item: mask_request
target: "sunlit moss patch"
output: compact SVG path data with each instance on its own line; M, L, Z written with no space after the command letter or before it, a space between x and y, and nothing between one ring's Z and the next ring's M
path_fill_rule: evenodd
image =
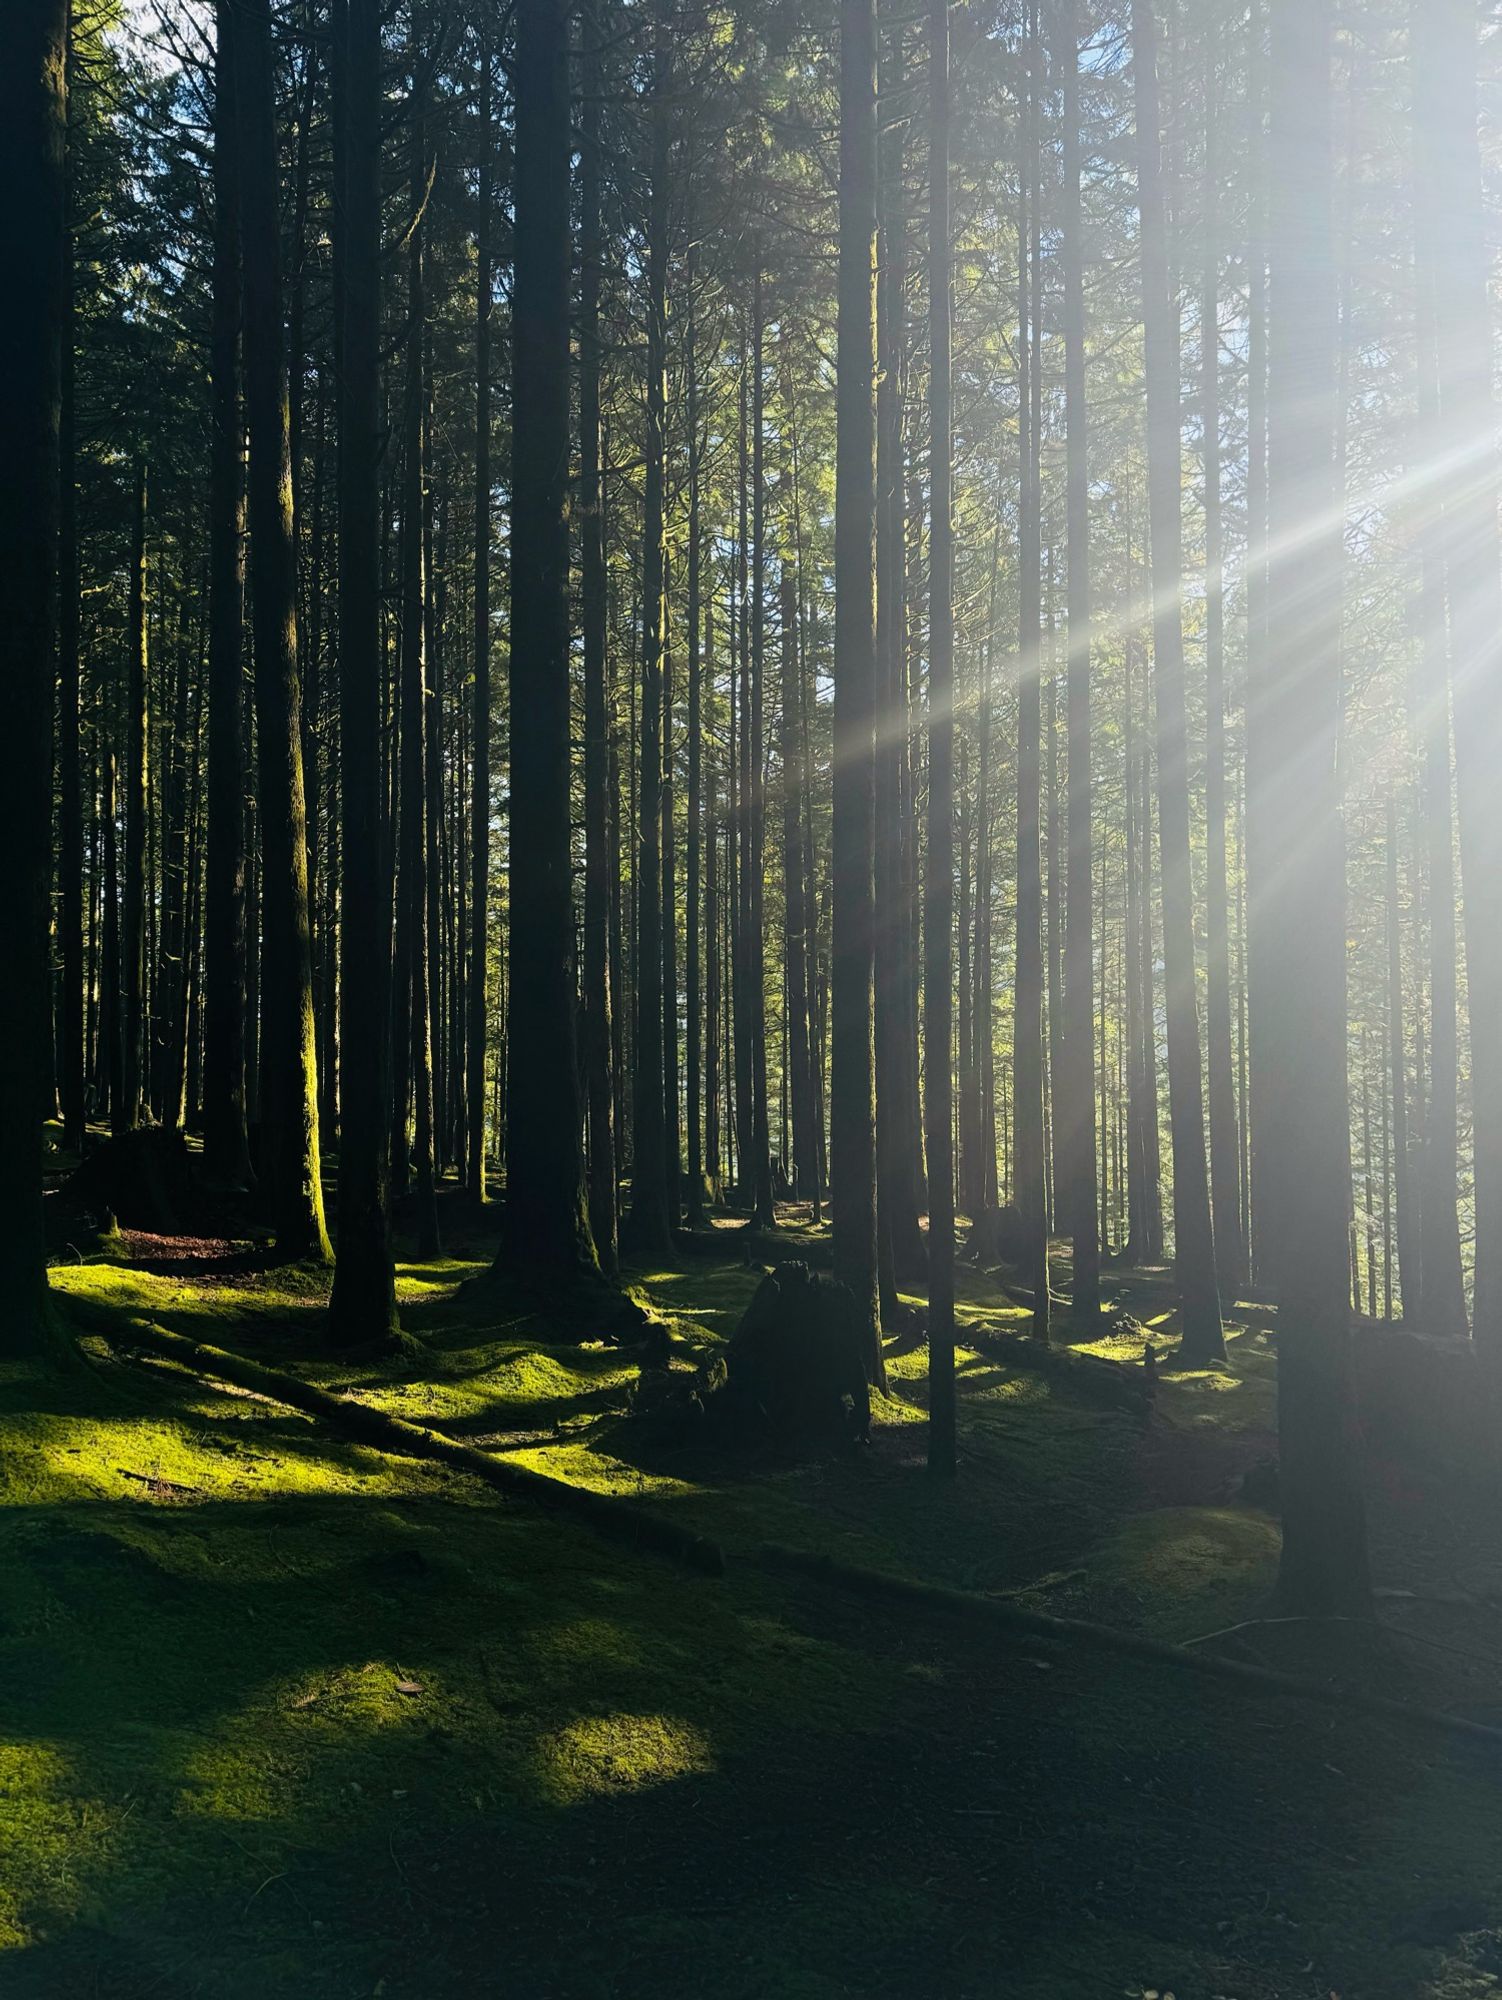
M605 1716L583 1717L546 1739L539 1747L539 1760L547 1783L559 1802L568 1802L592 1793L653 1785L713 1770L714 1760L704 1733L679 1717L650 1714L613 1713Z

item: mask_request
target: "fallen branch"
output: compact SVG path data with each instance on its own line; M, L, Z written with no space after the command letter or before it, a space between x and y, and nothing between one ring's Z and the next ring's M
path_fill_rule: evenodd
M355 1441L393 1454L442 1462L497 1489L550 1510L572 1514L604 1536L673 1557L708 1575L722 1575L725 1557L719 1544L630 1503L490 1456L474 1448L350 1398L331 1394L291 1375L265 1367L242 1356L174 1334L153 1323L134 1318L108 1328L105 1336L118 1346L132 1346L172 1361L195 1375L213 1377L332 1424Z
M1039 1612L999 1599L911 1580L776 1544L763 1544L754 1558L771 1570L790 1570L880 1600L895 1603L1017 1636L1038 1637L1086 1649L1150 1660L1237 1685L1254 1695L1301 1699L1502 1744L1502 1728L1443 1711L1406 1703L1344 1683L1320 1681L1253 1666L1091 1622Z

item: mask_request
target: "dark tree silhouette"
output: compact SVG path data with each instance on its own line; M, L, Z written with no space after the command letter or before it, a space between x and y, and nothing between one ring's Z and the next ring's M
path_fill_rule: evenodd
M344 1346L389 1339L397 1327L389 1217L390 975L390 887L386 858L381 757L382 649L380 635L380 220L380 10L376 0L344 0L333 44L336 152L335 242L342 337L339 413L339 661L341 849L340 947L345 967L360 966L363 976L340 981L341 1140L338 1191L338 1246L330 1313L330 1338Z
M290 1258L330 1258L324 1222L318 1120L298 645L296 555L294 546L287 371L280 266L274 85L269 0L248 0L236 13L236 75L240 146L246 415L249 440L249 498L263 912L262 966L261 1173L279 1253Z
M582 972L582 1020L587 1106L589 1220L601 1268L613 1275L617 1260L617 1198L611 1058L612 1035L609 954L610 885L609 732L606 669L608 605L601 456L601 354L600 293L603 253L601 214L602 156L598 6L585 8L581 162L580 303L579 307L581 600L584 653L584 777L585 855Z
M640 781L636 864L637 938L632 1177L627 1233L632 1249L661 1256L670 1248L667 1140L664 1094L662 903L663 663L666 644L665 505L668 178L671 154L669 91L671 83L667 24L659 17L655 28L652 106L652 168L648 223L648 271L640 756Z
M1279 1591L1291 1613L1362 1613L1370 1604L1357 1424L1352 1387L1347 1211L1350 1195L1346 1044L1344 845L1337 760L1341 699L1339 634L1340 518L1335 506L1335 357L1337 321L1333 281L1330 45L1331 0L1272 0L1273 71L1282 80L1272 108L1269 234L1269 673L1257 691L1268 757L1263 769L1265 823L1278 842L1252 941L1263 957L1270 1045L1279 1057L1264 1139L1266 1230L1280 1307L1278 1393L1283 1544Z
M1026 1276L1033 1289L1033 1331L1041 1340L1049 1337L1050 1305L1044 1058L1040 540L1038 415L1041 405L1035 382L1041 354L1040 310L1033 260L1040 205L1037 11L1028 8L1024 116L1026 134L1018 261L1019 301L1018 375L1021 473L1019 555L1019 668L1017 770L1017 906L1014 1023L1016 1195L1026 1237Z
M1167 229L1162 176L1155 0L1133 0L1131 13L1135 70L1146 389L1159 834L1161 861L1176 1275L1181 1299L1185 1356L1205 1365L1225 1358L1205 1143L1204 1097L1194 962L1194 928L1185 678L1181 596L1183 581L1180 446L1180 370L1178 320L1170 289Z
M474 677L471 726L470 887L466 1014L467 1187L476 1203L486 1198L486 1081L490 859L491 607L492 517L491 464L492 394L491 371L495 138L493 126L492 50L486 38L480 48L477 83L480 161L475 239L476 271L474 507Z
M7 977L0 984L0 1149L0 1283L6 1303L5 1347L12 1352L34 1348L46 1338L48 1321L43 1233L41 1127L49 1059L48 948L49 843L41 836L49 820L58 537L61 352L64 314L67 8L63 0L21 0L7 17L5 59L0 64L0 170L11 204L6 228L8 288L0 309L0 448L6 475L0 482L0 676L7 691L6 727L0 731L0 836L6 856Z
M930 545L929 818L924 910L925 968L925 1131L929 1181L929 1275L930 1469L943 1477L955 1472L954 1286L953 895L954 683L950 173L949 0L932 0L929 27L929 173L930 177L929 292L931 509Z
M574 924L571 882L570 793L568 488L570 411L570 123L567 12L560 0L522 0L516 11L511 596L510 980L508 1038L525 1056L507 1066L505 1236L497 1267L555 1283L599 1270L587 1216L580 1128L574 985Z
M876 24L873 0L842 0L840 40L840 175L835 573L833 888L830 1175L835 1274L850 1291L863 1326L872 1381L884 1381L878 1330L873 1011L875 697L876 693L875 568L875 440L877 164Z
M1057 15L1058 57L1062 78L1064 287L1068 561L1067 746L1067 912L1063 952L1064 1004L1061 1097L1055 1116L1062 1123L1066 1172L1064 1215L1073 1243L1072 1305L1076 1315L1088 1324L1100 1314L1100 1246L1095 1179L1097 1142L1093 1074L1095 998L1092 955L1094 898L1092 821L1090 505L1082 223L1078 8L1074 0L1064 0Z

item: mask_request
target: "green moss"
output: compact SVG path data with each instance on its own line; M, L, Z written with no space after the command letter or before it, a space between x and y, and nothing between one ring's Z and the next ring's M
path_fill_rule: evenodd
M735 1550L770 1538L1179 1638L1211 1632L1255 1610L1277 1562L1276 1525L1246 1509L1147 1505L1141 1425L963 1345L967 1323L1026 1315L967 1272L958 1317L962 1478L948 1487L925 1472L923 1346L895 1341L872 1447L811 1457L644 1452L621 1417L631 1357L605 1344L558 1344L467 1255L399 1270L403 1320L422 1336L421 1356L337 1362L320 1345L326 1274L291 1270L179 1279L100 1259L57 1272L58 1289L97 1327L142 1314L709 1531L732 1545L731 1573L715 1584L633 1554L434 1466L354 1447L301 1416L156 1364L123 1366L98 1345L88 1370L0 1370L0 1949L6 2000L212 1991L218 2000L446 2000L498 1990L625 1997L713 1991L719 2000L832 2000L837 1993L1162 1991L1268 2000L1319 1987L1390 2000L1473 2000L1485 1987L1502 1811L1486 1773L1438 1742L1296 1704L1261 1706L1169 1671L974 1642L733 1561ZM1165 1376L1151 1441L1159 1449L1258 1432L1271 1414L1272 1356L1254 1332L1235 1332L1229 1371ZM683 1270L633 1270L629 1282L687 1349L706 1352L731 1334L759 1273L702 1257ZM1161 1289L1123 1286L1127 1309L1171 1332ZM1464 1891L1464 1921L1421 1916Z
M570 1803L590 1793L661 1783L714 1769L714 1757L705 1733L681 1718L658 1715L617 1714L583 1717L565 1726L539 1745L538 1760L544 1790L559 1803Z
M1029 1594L1051 1611L1082 1610L1108 1623L1176 1641L1200 1636L1244 1615L1266 1598L1276 1581L1279 1546L1278 1525L1265 1515L1241 1509L1187 1507L1155 1510L1123 1521L1065 1578L1040 1580L1044 1588Z

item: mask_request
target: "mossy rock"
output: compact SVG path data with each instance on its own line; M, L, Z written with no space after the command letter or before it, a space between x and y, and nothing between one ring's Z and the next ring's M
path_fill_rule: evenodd
M796 1261L781 1265L762 1279L729 1345L726 1357L726 1409L742 1424L760 1424L772 1436L788 1439L869 1437L870 1403L862 1332L853 1298L846 1287Z
M1000 1207L984 1207L974 1219L966 1243L966 1255L983 1269L997 1264L1022 1265L1027 1259L1030 1248L1021 1212L1011 1204Z

